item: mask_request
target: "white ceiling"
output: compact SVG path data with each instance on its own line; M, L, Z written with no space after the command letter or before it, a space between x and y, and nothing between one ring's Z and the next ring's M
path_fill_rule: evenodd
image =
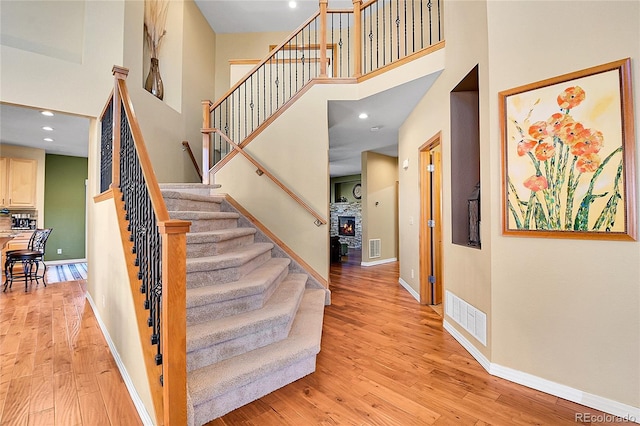
M360 173L361 151L372 151L397 157L398 129L438 75L424 77L358 101L329 101L329 156L331 176L341 176ZM57 112L53 117L42 116L39 109L27 108L0 103L0 139L2 143L40 148L51 154L87 157L89 119ZM318 0L298 0L297 9L290 9L287 0L280 1L260 0L247 1L241 0L196 0L197 5L216 33L264 31L291 31L297 28L318 9ZM352 0L329 0L329 8L352 8ZM363 121L357 117L362 112L368 112L369 118ZM46 132L41 128L47 124L54 128L54 132ZM52 137L55 142L44 142L43 137ZM373 126L380 127L377 132L370 131Z
M216 33L237 33L283 31L291 32L297 28L315 13L319 8L319 0L297 0L295 8L289 8L289 0L282 0L278 1L268 0L195 0L200 10ZM329 0L328 4L329 8L338 9L353 9L353 4L351 0Z
M0 104L0 143L11 145L16 145L44 149L47 153L52 154L71 156L88 157L89 119L85 117L56 112L50 117L42 115L42 109L38 109L8 104ZM46 131L41 128L45 126L52 127L53 131ZM52 142L44 141L44 138L52 138Z

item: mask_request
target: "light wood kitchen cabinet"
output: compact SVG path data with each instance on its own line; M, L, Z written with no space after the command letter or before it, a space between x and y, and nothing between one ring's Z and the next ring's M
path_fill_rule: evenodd
M0 158L0 207L19 208L36 208L37 166L37 160L32 159L14 158Z

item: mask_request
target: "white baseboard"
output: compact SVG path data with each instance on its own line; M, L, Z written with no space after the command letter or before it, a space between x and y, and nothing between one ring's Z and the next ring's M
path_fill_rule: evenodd
M408 283L401 278L399 278L399 282L401 286L405 288L418 302L420 301L420 297L419 293L414 290Z
M85 258L83 259L70 259L60 260L50 261L46 261L47 266L58 265L76 263L86 263L87 259Z
M449 323L445 320L443 326L480 364L491 375L534 389L592 408L599 410L617 417L613 419L602 419L606 421L622 421L640 423L640 407L635 407L592 394L520 371L491 362L479 351L459 332ZM597 418L594 414L591 418Z
M453 326L447 321L445 316L443 323L443 328L447 331L480 363L480 365L491 374L491 364L488 358L487 358L468 340Z
M378 265L395 262L397 261L397 258L387 258L389 259L385 259L369 262L361 262L361 266L365 266L365 267Z
M146 426L153 426L153 422L136 390L123 362L118 353L114 343L110 337L106 327L101 318L94 302L91 297L91 296L87 291L86 297L93 310L94 314L112 354L131 397L142 422Z

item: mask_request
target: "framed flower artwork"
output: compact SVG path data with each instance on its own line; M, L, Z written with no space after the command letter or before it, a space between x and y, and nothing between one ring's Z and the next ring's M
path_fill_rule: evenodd
M499 93L502 142L503 235L590 239L635 240L637 236L636 211L634 118L632 100L630 58L571 73L508 90Z

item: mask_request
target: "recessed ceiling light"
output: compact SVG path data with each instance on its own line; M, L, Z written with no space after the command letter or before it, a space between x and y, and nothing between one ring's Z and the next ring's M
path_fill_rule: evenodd
M47 131L51 131L55 130L53 128L48 126L46 126L42 127L43 130Z
M368 118L368 114L366 113L361 113L360 115L359 113L359 118L361 119L365 119Z
M289 7L293 9L297 7L297 5L296 1L289 1Z
M51 138L45 138L43 140L48 142L52 142L55 141Z
M48 111L46 110L41 112L42 115L48 116L50 117L54 115L51 111Z

